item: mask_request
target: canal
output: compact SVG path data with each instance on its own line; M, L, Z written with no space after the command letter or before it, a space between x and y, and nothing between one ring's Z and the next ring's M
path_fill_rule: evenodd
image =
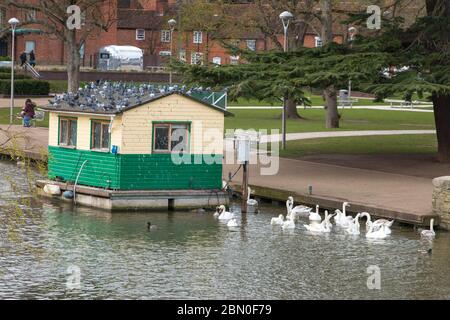
M421 241L418 232L407 226L395 226L391 236L387 240L370 241L362 235L354 237L335 227L330 234L312 235L299 223L294 231L288 232L270 226L270 219L286 210L282 206L262 205L259 214L248 214L239 228L233 229L214 219L212 213L202 214L195 212L110 213L31 198L26 189L27 181L18 165L0 161L0 299L411 299L450 299L450 234L439 231L434 242ZM367 285L371 265L380 270L380 289L370 289ZM78 270L79 287L68 287L67 282L74 270ZM148 221L159 227L151 233L146 229ZM434 249L431 255L425 252L430 248ZM11 180L17 185L11 189Z

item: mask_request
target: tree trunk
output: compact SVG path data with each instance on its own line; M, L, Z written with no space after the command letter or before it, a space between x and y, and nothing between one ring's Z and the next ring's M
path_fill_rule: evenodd
M80 81L80 69L81 61L80 57L79 46L77 45L76 34L75 30L69 30L67 38L67 54L68 52L67 61L68 87L68 91L73 93L77 92L79 87Z
M326 102L326 107L327 111L326 118L326 128L339 128L339 115L337 105L337 91L333 84L324 90L324 94ZM321 0L321 12L322 10L321 19L321 38L324 46L332 42L333 42L333 29L332 4L332 0Z
M324 90L324 94L326 102L326 128L339 128L339 118L337 98L337 91L334 86L330 86Z
M287 117L290 119L304 119L299 115L297 107L297 103L295 100L291 99L287 99L286 103L287 105Z
M450 127L448 124L450 117L450 95L434 95L433 98L433 102L435 121L437 133L438 147L438 160L442 162L450 162Z

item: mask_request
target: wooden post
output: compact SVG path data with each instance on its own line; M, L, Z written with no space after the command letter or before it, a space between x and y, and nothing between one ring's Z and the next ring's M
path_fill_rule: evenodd
M248 211L247 205L248 193L249 172L247 171L249 170L248 166L249 162L247 161L245 161L243 165L243 171L242 190L242 213L247 213Z

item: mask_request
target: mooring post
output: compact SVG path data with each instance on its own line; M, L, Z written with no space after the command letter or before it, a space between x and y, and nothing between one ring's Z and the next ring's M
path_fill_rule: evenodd
M247 205L248 206L247 202L248 198L249 174L248 170L249 170L248 166L249 162L247 161L246 160L243 164L243 171L242 190L242 213L247 213L248 211Z

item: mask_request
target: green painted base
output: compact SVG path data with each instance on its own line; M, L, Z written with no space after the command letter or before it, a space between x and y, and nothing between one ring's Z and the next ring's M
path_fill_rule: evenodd
M49 147L49 160L48 167L50 179L61 178L65 181L75 182L83 163L87 161L80 175L78 183L82 185L119 190L197 190L222 189L222 156L211 156L219 159L215 164L209 164L211 159L206 159L201 155L188 155L183 164L174 163L171 154L131 155L116 155L108 153L78 150L55 147Z

